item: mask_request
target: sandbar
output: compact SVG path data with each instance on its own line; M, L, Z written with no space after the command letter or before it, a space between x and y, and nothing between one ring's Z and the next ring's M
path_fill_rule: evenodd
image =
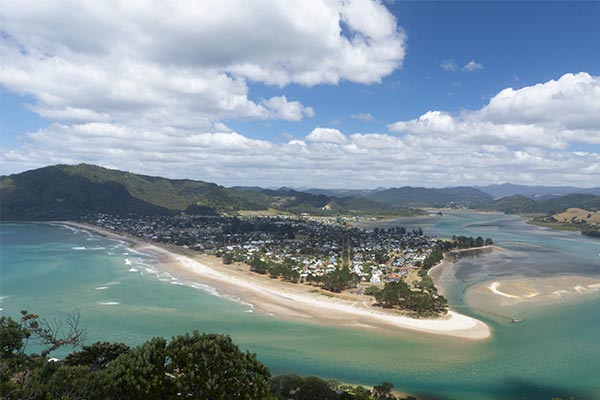
M533 309L539 306L576 301L584 301L594 296L600 295L600 278L575 275L562 275L549 277L534 277L506 278L485 282L470 288L466 295L467 304L486 304L491 306L517 310L522 309Z

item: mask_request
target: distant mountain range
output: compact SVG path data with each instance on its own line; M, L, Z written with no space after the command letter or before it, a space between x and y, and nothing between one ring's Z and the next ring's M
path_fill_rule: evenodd
M501 198L487 204L481 206L481 208L496 211L501 211L507 213L531 213L552 214L557 213L569 208L580 208L586 210L595 211L600 210L600 196L588 194L571 194L563 196L544 200L537 201L521 195L515 195Z
M493 200L492 196L477 189L469 187L459 187L438 189L430 188L400 187L402 188L393 188L375 192L367 196L367 198L379 202L395 206L403 205L410 207L446 207L450 206L465 207L476 207L488 203Z
M600 187L590 188L580 188L568 186L534 186L518 185L507 183L495 184L484 186L474 186L478 189L493 196L495 198L499 198L516 195L520 195L537 200L545 200L575 193L582 194L600 195Z
M85 164L50 166L13 175L0 177L0 219L5 221L14 220L46 220L75 219L87 213L138 214L171 214L184 211L188 213L209 215L247 210L260 210L273 209L297 214L306 213L317 215L359 214L364 215L402 215L415 213L415 208L426 207L443 207L472 208L501 211L511 213L553 213L574 207L597 211L600 207L600 189L582 189L563 187L535 187L505 184L480 187L427 188L417 187L405 187L373 190L309 189L302 191L287 188L267 189L256 187L237 187L227 188L213 183L183 179L171 179L142 175ZM511 193L515 191L523 192L498 198L499 193ZM578 192L560 196L556 193L570 190Z
M319 195L324 195L332 197L347 197L351 196L360 198L361 197L367 197L372 194L379 191L386 190L386 188L374 189L371 190L367 189L362 190L360 189L325 189L310 188L306 189L296 189L296 190L308 193Z
M520 195L537 200L545 200L575 193L584 194L600 195L600 187L588 188L581 188L569 186L535 186L519 185L507 183L501 184L493 184L485 186L476 186L470 187L478 190L491 196L495 199L516 195ZM395 188L359 189L329 189L303 188L296 190L314 194L321 194L329 196L338 197L352 196L357 197L371 197L376 193L390 190ZM446 190L444 189L432 189L435 190ZM422 188L413 188L416 189L424 189ZM403 189L408 189L408 186Z

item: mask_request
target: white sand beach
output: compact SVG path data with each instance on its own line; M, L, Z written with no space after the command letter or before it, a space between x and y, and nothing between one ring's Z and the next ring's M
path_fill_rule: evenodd
M67 223L70 225L95 232L103 236L130 242L136 251L155 253L161 262L156 267L179 278L213 287L220 293L235 297L245 303L252 304L254 310L280 318L305 321L310 321L338 326L344 326L368 329L380 329L390 332L399 328L466 339L479 340L488 338L491 334L488 325L478 320L450 310L445 317L433 319L419 319L406 316L393 311L371 306L372 300L367 296L329 294L309 285L288 283L251 272L247 265L236 263L225 266L218 258L201 254L175 246L149 244L133 237L117 235L109 231L82 224Z

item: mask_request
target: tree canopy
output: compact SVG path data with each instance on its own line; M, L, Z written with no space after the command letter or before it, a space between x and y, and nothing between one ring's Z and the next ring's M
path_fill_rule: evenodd
M61 347L80 344L82 330L78 324L79 318L71 319L70 331L63 337L56 331L47 330L48 322L34 314L24 312L20 322L5 316L0 317L0 393L3 399L113 400L143 399L155 400L187 398L193 399L292 400L373 400L381 398L395 399L391 392L393 385L386 383L379 385L372 391L361 386L340 386L336 381L328 381L313 376L283 375L271 378L268 368L256 359L256 355L239 349L229 336L211 333L202 335L198 331L170 338L156 337L132 348L122 343L96 342L70 354L62 361L47 356ZM29 354L25 352L28 339L36 337L48 346L39 354ZM78 317L77 311L72 316Z

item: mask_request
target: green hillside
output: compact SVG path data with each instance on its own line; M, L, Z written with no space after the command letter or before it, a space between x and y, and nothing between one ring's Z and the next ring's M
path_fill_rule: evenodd
M486 204L482 205L478 208L490 210L500 211L508 213L529 213L552 214L558 213L570 208L579 208L594 211L600 210L600 196L585 194L571 194L543 201L536 201L530 198L520 195L514 195L495 200Z
M480 206L480 208L489 210L500 211L507 213L532 213L539 212L539 206L536 201L527 197L520 195L511 195L513 196L504 197L484 205Z
M321 194L314 194L283 188L275 190L252 187L237 188L238 194L249 201L267 208L296 213L306 213L317 215L353 214L372 215L405 215L418 213L418 210L412 210L402 207L394 207L365 198L359 198L351 196L345 197L332 197Z
M390 205L394 206L411 207L435 207L464 206L471 207L486 203L492 200L492 196L474 188L466 187L445 188L441 189L417 187L407 187L393 188L376 192L368 196L368 199Z
M273 209L294 213L308 213L316 215L332 215L357 213L376 215L386 214L407 215L416 211L382 204L369 199L352 197L336 198L302 192L284 188L277 190L254 188L226 188L213 183L183 179L171 179L142 175L85 164L50 166L13 175L0 177L0 219L6 221L75 219L89 213L134 214L169 214L184 211L195 214L214 215L215 213Z
M550 214L557 213L569 208L578 208L595 211L600 210L600 196L588 194L570 194L564 196L549 200L540 203L540 208L542 212Z
M203 206L220 211L228 211L244 209L257 209L261 207L239 196L236 192L211 183L188 180L175 180L141 175L84 164L74 166L64 165L50 166L13 175L0 177L0 215L3 220L47 220L76 218L87 213L125 213L148 214L166 214L185 210L191 205Z

